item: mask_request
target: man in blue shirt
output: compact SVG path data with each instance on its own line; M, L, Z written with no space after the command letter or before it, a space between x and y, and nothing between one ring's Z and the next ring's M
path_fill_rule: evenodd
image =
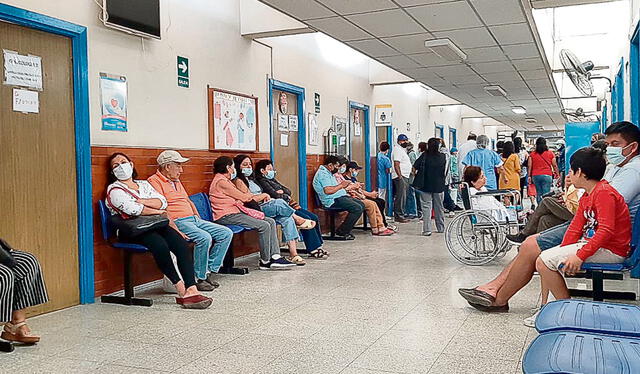
M348 215L340 226L336 230L336 235L348 240L356 239L351 233L355 224L360 218L364 210L364 204L356 199L348 195L347 190L358 188L358 185L345 180L339 184L334 175L340 168L340 163L337 156L328 156L319 168L314 176L312 185L321 202L324 207L341 209L347 211Z
M391 161L388 155L390 147L389 142L382 142L379 147L380 151L377 156L377 179L378 197L386 200L386 195L388 187L390 172L391 167L393 166Z
M487 149L490 142L489 138L485 135L481 135L477 137L477 149L470 151L461 162L465 166L477 166L481 168L487 180L486 187L489 190L494 190L498 188L496 173L496 167L500 173L501 172L503 163L499 155L494 151Z

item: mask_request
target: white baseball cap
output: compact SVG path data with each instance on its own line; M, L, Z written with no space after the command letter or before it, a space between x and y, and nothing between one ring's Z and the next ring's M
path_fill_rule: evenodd
M157 164L161 166L170 163L184 163L189 161L189 158L186 158L182 157L180 153L174 150L164 150L157 158Z

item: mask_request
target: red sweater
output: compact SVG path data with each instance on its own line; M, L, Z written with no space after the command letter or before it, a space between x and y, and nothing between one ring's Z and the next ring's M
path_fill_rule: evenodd
M578 209L563 239L562 246L576 243L582 239L586 240L587 244L577 251L577 256L584 261L595 253L599 248L605 248L622 257L627 257L630 251L631 225L628 207L623 198L607 181L601 180L590 194L585 193L580 200Z

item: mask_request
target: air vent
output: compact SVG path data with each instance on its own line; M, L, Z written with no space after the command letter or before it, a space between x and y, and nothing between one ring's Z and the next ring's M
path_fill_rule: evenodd
M467 55L459 48L448 38L443 39L425 40L425 46L438 56L447 61L458 61L458 62L467 60Z
M506 99L506 92L501 86L497 85L489 85L491 86L487 86L483 87L486 92L493 96L500 97L505 97Z
M544 130L544 126L536 126L535 129L538 130Z

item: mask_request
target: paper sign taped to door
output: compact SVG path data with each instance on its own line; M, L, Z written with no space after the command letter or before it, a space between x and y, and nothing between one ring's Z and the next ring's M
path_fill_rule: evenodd
M288 147L289 143L289 135L287 134L281 134L280 137L280 145L284 147Z
M3 50L4 64L4 83L8 85L27 87L42 90L43 84L41 57L30 55L21 55L16 52L7 50Z
M27 113L39 113L39 93L35 91L32 91L20 89L13 89L13 111Z

